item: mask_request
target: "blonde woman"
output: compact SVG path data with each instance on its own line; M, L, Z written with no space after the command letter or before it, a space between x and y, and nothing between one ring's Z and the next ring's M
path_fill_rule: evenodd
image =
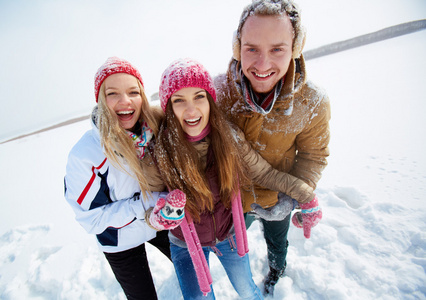
M154 190L148 183L155 179L146 177L155 166L148 162L140 163L150 159L146 149L158 130L158 123L162 115L161 110L150 107L144 92L143 81L137 69L125 60L112 56L99 69L95 76L95 93L97 105L92 114L92 129L85 133L70 152L66 169L65 184L65 198L76 214L76 219L88 233L96 235L99 247L104 254L128 299L157 299L156 293L146 255L144 242L148 242L156 247L170 259L168 232L156 230L175 228L180 221L165 225L158 215L159 208L156 201L163 203L168 201L171 194L161 193L161 189ZM178 197L181 201L183 196L178 193ZM153 206L155 214L151 213Z

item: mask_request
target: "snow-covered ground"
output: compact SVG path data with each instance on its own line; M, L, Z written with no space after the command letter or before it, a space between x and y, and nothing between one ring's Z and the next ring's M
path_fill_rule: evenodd
M309 77L328 91L332 106L332 137L329 164L317 189L323 211L323 220L313 230L311 238L306 241L301 230L292 226L289 235L290 243L286 276L277 283L274 299L426 299L426 210L423 204L426 194L426 105L424 101L426 93L426 30L328 56L307 62ZM0 177L2 197L0 215L0 299L125 299L123 294L102 254L97 248L94 238L86 233L74 219L73 213L63 197L63 179L68 151L89 127L88 120L0 145ZM148 256L160 299L182 299L172 265L154 248L148 245ZM255 282L260 286L267 271L266 248L258 222L254 222L248 232L251 264ZM217 299L238 299L217 259L212 256L211 267ZM210 58L198 59L207 65L219 64L218 58L211 54ZM93 99L91 89L87 96L88 102Z

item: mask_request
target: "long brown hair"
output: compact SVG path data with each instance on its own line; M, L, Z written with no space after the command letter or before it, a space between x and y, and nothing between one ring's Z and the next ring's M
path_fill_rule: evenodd
M105 83L101 84L98 101L97 126L100 132L100 139L106 155L113 165L137 179L143 195L146 197L148 192L150 192L148 183L142 171L139 158L137 156L134 145L132 140L124 128L120 126L118 119L115 113L109 109L106 102L105 87ZM163 112L150 106L141 83L138 81L142 101L141 114L139 122L146 121L148 125L153 131L154 135L158 134L159 123ZM123 159L129 167L132 172L128 172L123 165Z
M159 135L156 141L155 154L159 168L165 182L171 190L178 189L184 191L187 197L186 210L196 222L200 220L200 213L207 211L213 211L214 205L213 195L211 191L197 152L193 145L188 141L180 124L173 111L171 102L169 99L166 109L166 115L160 127ZM223 204L229 208L234 195L238 192L241 183L245 183L248 181L246 167L239 153L237 141L230 124L225 119L214 102L213 98L207 92L207 96L210 106L210 115L209 120L211 128L210 136L211 140L210 147L213 152L218 174L220 190L220 197Z

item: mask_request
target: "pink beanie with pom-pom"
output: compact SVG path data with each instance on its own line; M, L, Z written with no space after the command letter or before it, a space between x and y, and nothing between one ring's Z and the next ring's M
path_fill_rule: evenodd
M139 80L143 88L143 83L142 78L138 70L126 60L115 57L109 57L104 64L100 67L95 75L95 92L96 102L98 102L98 98L101 85L106 78L114 74L119 73L126 73L135 77Z
M216 102L216 94L211 76L204 67L204 66L192 59L187 58L185 59L179 59L171 63L167 69L163 72L159 92L160 103L163 110L165 113L168 101L175 92L183 88L190 87L197 87L206 90Z

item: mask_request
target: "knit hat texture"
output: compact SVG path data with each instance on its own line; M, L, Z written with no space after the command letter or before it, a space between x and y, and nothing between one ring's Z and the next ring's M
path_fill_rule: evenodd
M186 194L178 189L175 190L171 191L166 198L168 203L172 206L178 208L184 208L184 207L186 203Z
M233 58L239 62L241 59L241 31L248 17L255 15L268 16L279 16L286 15L289 17L293 27L294 33L292 56L294 59L300 57L306 40L306 30L301 23L300 9L294 1L290 0L253 0L253 2L244 8L240 18L238 29L234 32L232 45L233 49Z
M126 73L135 77L139 80L143 87L143 81L141 76L138 70L126 60L115 57L109 57L106 61L98 70L95 76L94 81L94 88L95 92L96 102L98 102L98 98L101 85L106 78L114 74L119 73Z
M197 87L206 90L216 102L216 94L212 79L206 68L198 62L189 58L179 59L171 63L163 73L159 90L160 105L165 113L168 101L173 94L180 89L190 87Z

